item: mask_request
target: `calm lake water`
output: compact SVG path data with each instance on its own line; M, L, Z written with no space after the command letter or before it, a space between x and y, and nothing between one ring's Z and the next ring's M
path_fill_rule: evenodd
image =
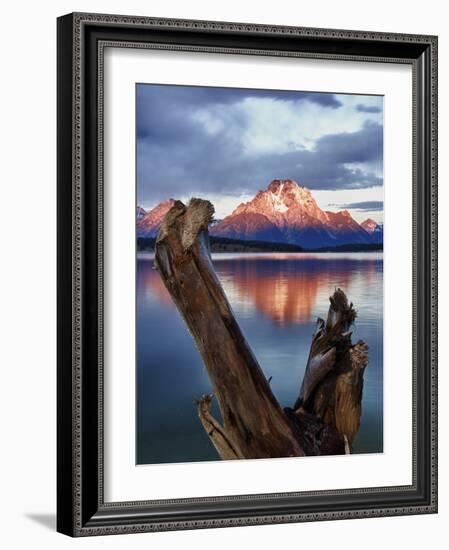
M336 287L342 287L358 312L352 340L363 339L368 344L370 361L365 373L361 427L354 445L354 453L383 452L383 253L259 254L213 254L214 265L241 327L267 377L272 376L271 387L282 406L292 406L298 394L317 316L325 317L329 306L328 299ZM211 386L200 356L184 324L153 265L153 254L139 254L137 262L137 464L217 460L218 456L200 424L193 399L211 391Z

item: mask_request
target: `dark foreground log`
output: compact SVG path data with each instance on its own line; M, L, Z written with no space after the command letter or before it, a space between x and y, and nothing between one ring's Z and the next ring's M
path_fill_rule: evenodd
M211 415L211 396L204 396L197 404L199 417L203 426L221 458L226 459L249 458L265 458L349 453L360 423L363 373L368 360L367 347L362 341L352 346L350 328L357 315L342 290L337 289L332 297L326 322L319 318L312 342L309 358L297 401L292 408L282 409L275 397L265 376L241 331L212 265L208 236L208 226L215 211L210 202L193 198L187 207L178 200L167 214L162 224L156 244L155 264L165 285L187 325L201 354L213 387L213 395L217 398L222 418L222 424Z

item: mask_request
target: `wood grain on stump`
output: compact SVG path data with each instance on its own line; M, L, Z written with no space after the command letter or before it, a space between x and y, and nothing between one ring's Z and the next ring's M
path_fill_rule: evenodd
M309 356L297 400L291 408L282 408L275 397L265 376L239 326L212 264L209 245L208 226L215 210L210 202L193 198L187 206L177 200L164 219L156 243L155 264L165 285L194 339L208 373L213 389L213 396L207 395L197 402L199 419L221 459L292 457L308 455L340 454L349 453L360 424L363 374L368 361L368 347L362 340L352 345L350 329L357 314L342 289L336 289L331 297L326 321L319 318L312 339ZM211 415L211 400L214 395L217 399L222 419L221 423Z

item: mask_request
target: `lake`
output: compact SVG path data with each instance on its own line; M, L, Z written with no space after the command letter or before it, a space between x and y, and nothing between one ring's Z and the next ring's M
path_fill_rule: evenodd
M267 377L272 377L271 386L281 406L292 406L298 394L317 317L326 317L330 296L336 287L343 288L358 313L353 332L353 343L362 338L369 346L369 363L365 371L361 426L354 443L354 453L383 452L383 254L376 253L321 253L213 254L214 266L245 336ZM203 429L197 415L194 399L211 392L211 385L199 354L193 341L153 265L153 254L139 252L137 265L137 463L142 464L218 460L218 456Z

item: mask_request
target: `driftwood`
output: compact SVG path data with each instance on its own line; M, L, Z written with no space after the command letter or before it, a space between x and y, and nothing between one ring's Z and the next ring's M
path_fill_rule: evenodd
M288 457L295 456L349 453L360 423L364 367L368 361L367 345L362 341L352 344L350 328L357 314L342 290L337 289L331 297L327 320L318 319L304 376L296 402L292 408L282 408L275 397L263 372L242 333L212 265L207 228L215 210L210 202L193 198L187 207L178 200L164 218L156 243L155 264L165 285L188 327L201 354L212 384L214 396L206 395L197 402L198 414L205 431L222 459ZM211 415L211 401L213 396L217 398L222 418L222 424Z

